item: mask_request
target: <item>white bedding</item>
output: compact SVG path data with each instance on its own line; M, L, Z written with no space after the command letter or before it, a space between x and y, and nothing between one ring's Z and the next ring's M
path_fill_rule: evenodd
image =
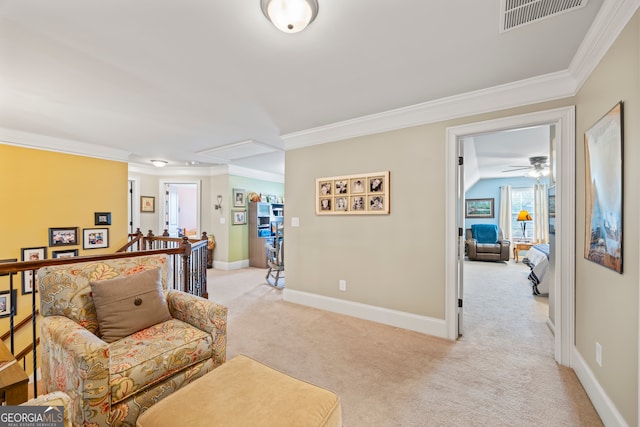
M527 257L522 261L531 267L531 271L528 277L532 284L532 290L534 295L544 295L549 293L549 282L546 277L549 270L548 249L548 245L536 245L528 250Z

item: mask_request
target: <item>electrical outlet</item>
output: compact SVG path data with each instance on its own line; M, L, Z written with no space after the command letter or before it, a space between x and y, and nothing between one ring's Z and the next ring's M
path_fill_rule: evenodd
M596 362L601 368L602 366L602 347L600 343L598 342L596 342L595 347L595 356Z
M346 280L339 280L339 290L342 291L346 291Z

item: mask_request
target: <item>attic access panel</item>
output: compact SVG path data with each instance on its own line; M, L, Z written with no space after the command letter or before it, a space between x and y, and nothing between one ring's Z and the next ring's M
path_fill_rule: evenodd
M501 0L500 17L500 33L553 16L579 9L587 5L588 0Z

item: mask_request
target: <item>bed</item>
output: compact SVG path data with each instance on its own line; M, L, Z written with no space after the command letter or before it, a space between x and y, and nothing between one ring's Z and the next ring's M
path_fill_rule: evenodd
M549 291L549 282L551 279L549 272L549 244L536 244L530 248L523 262L531 268L528 278L532 284L532 291L534 295L548 295Z

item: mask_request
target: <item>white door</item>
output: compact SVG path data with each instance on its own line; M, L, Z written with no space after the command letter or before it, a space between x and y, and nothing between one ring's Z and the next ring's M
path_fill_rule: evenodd
M166 229L171 237L179 237L186 228L189 236L195 235L199 236L200 224L200 181L186 181L182 182L170 181L160 181L161 189L164 199L162 204L160 225L162 233Z
M180 207L179 200L179 195L177 190L175 186L169 184L168 193L168 212L166 224L166 228L169 232L170 236L176 237L180 234L178 229L180 225L178 220L179 216L179 211Z

